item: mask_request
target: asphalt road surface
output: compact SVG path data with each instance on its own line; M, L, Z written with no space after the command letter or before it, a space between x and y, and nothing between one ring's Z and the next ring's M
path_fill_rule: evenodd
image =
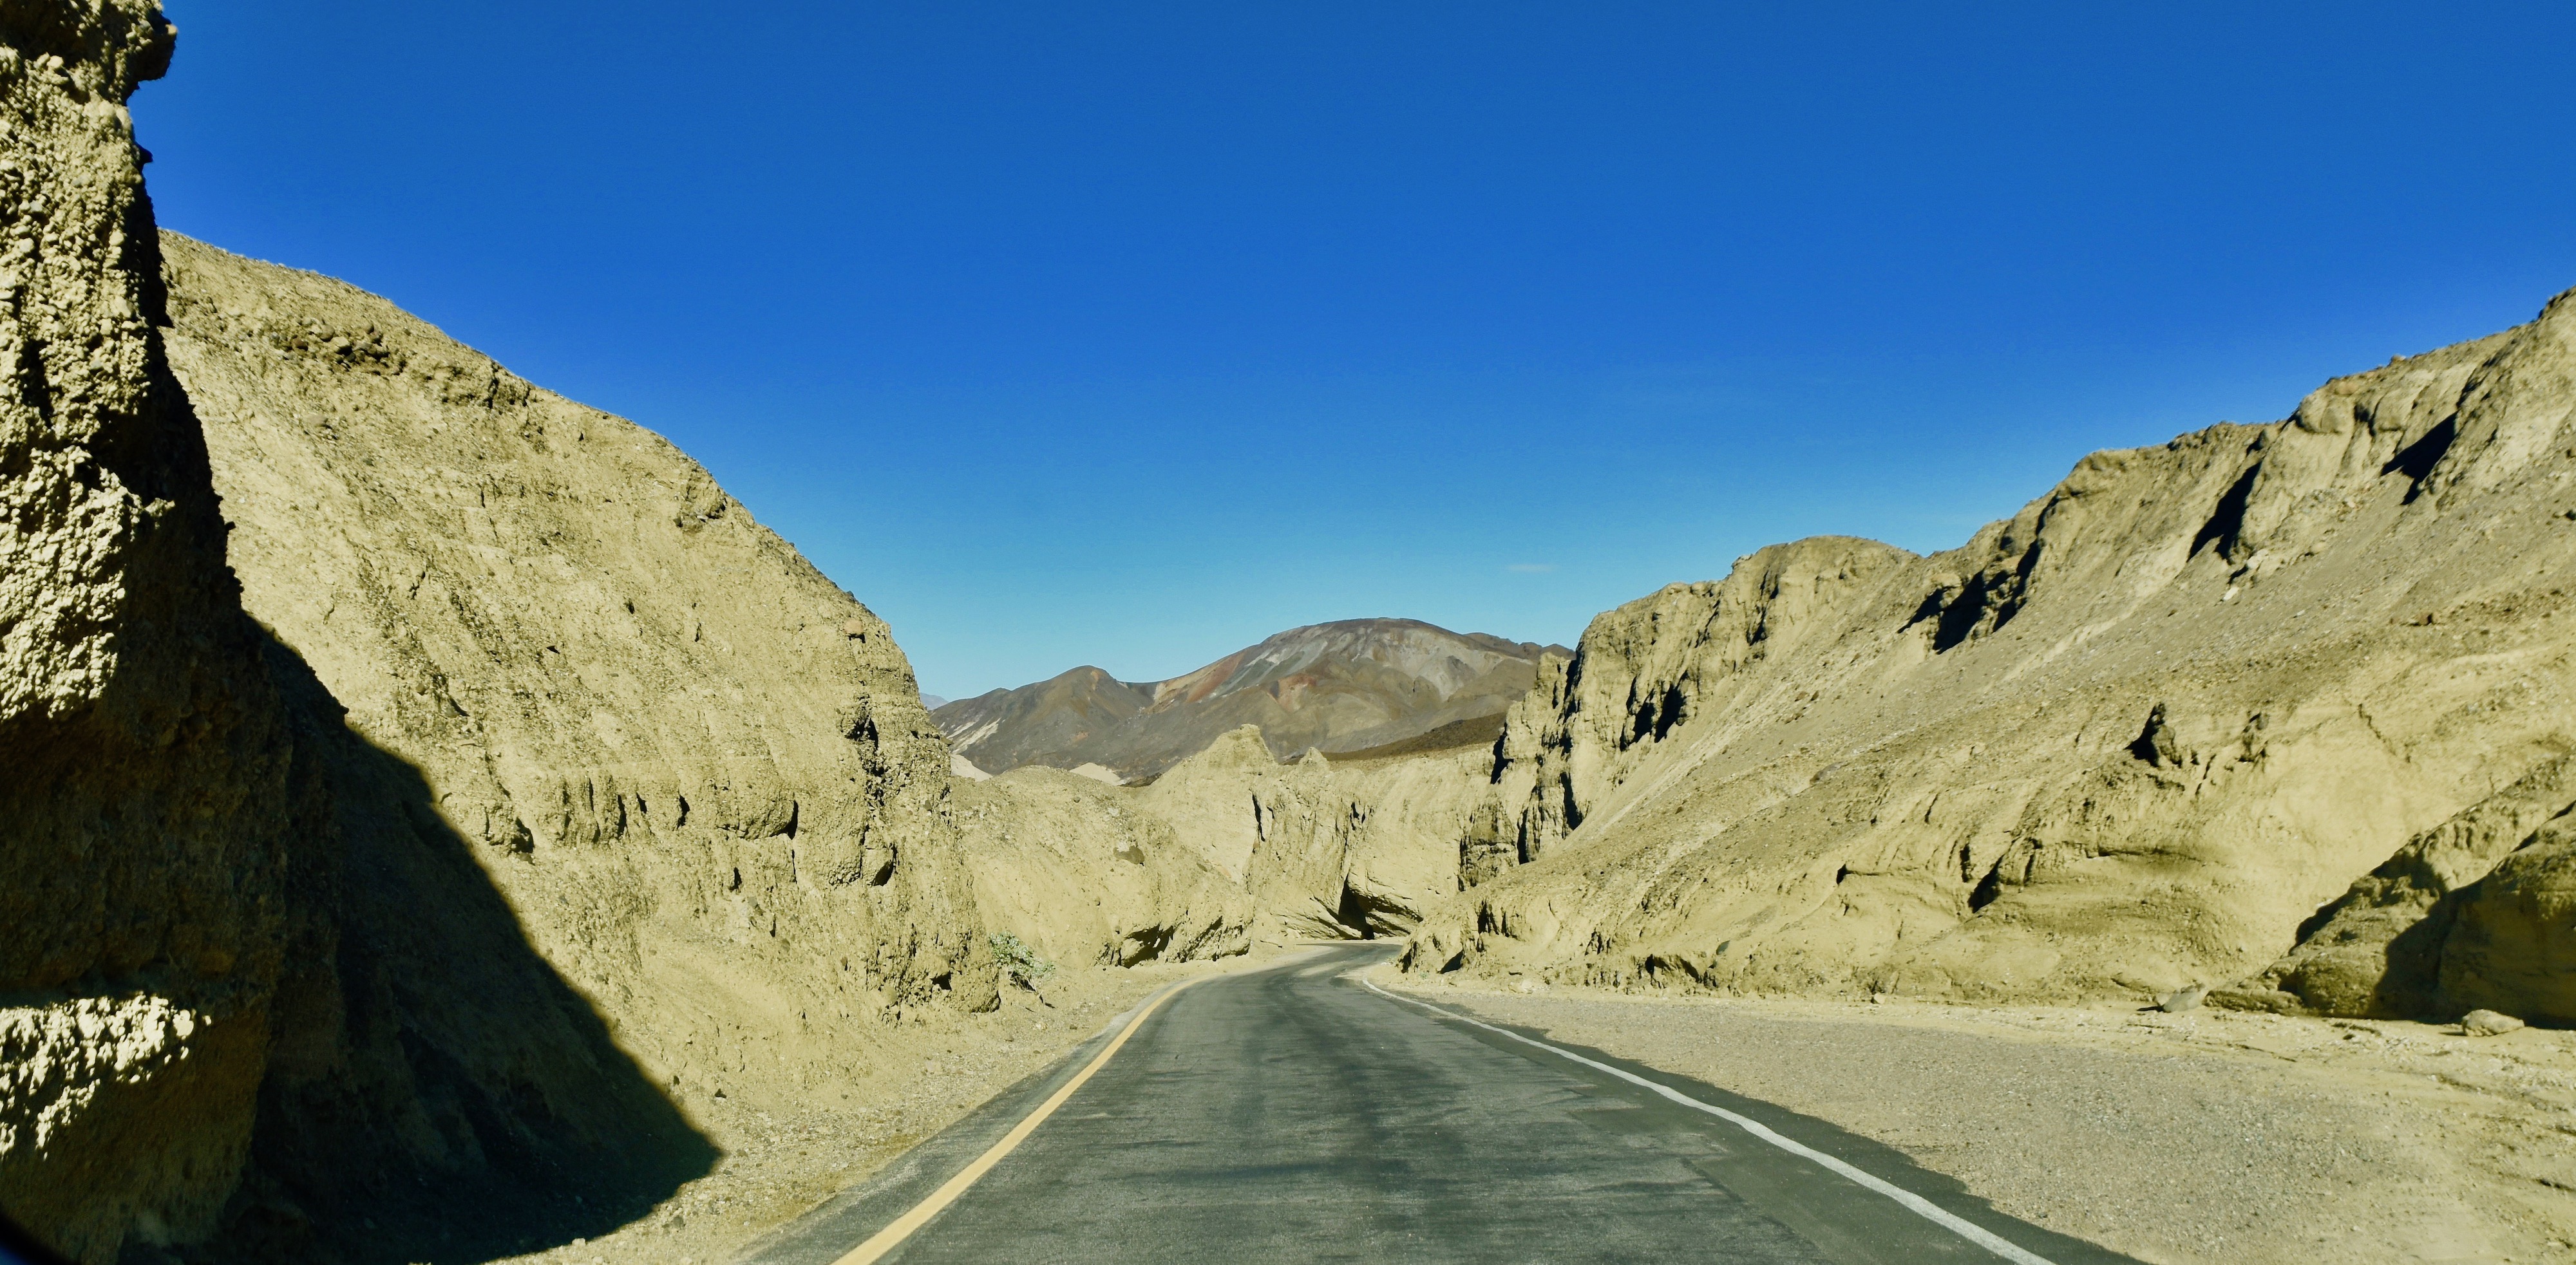
M1345 973L1391 955L1383 946L1351 946L1201 982L1172 995L1025 1139L880 1258L887 1262L1631 1261L2092 1263L2128 1259L2002 1215L1894 1151L1805 1117L1583 1048L1546 1043L1373 990ZM1097 1059L1129 1022L1124 1016L1101 1036L761 1245L749 1259L759 1265L832 1265L931 1198Z

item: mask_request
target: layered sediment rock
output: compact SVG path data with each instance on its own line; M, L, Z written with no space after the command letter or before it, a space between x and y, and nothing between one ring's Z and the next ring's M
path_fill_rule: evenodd
M2054 490L1958 549L1923 559L1871 542L1823 539L1763 550L1717 584L1678 586L1603 615L1513 712L1492 773L1497 789L1461 850L1469 891L1426 922L1411 963L1628 987L1908 993L1994 999L2138 997L2242 978L2284 954L2319 910L2413 838L2576 747L2568 566L2576 561L2575 296L2560 296L2532 324L2329 383L2278 424L2216 426L2161 446L2089 456ZM2435 972L2485 1006L2541 987L2495 963L2554 972L2555 851L2536 845L2468 902L2484 940Z
M954 809L980 909L991 927L1018 936L1050 962L1074 966L1210 959L1247 952L1253 908L1239 881L1208 863L1199 849L1185 845L1171 823L1143 809L1132 792L1063 770L1034 765L956 788Z
M1250 896L1256 916L1251 939L1264 945L1409 932L1430 904L1456 890L1451 859L1473 785L1463 752L1338 767L1317 751L1284 765L1272 758L1258 729L1236 728L1138 793L1139 802L1166 820L1213 866L1234 878Z
M2443 986L2447 955L2455 987L2469 983L2460 972L2487 973L2466 941L2493 937L2476 933L2462 938L2461 953L2449 954L2465 896L2511 854L2553 841L2572 824L2566 813L2576 802L2576 758L2563 756L2544 762L2521 778L2413 838L2305 924L2297 947L2252 979L2215 995L2223 1003L2252 1008L2352 1016L2412 1017L2471 1008L2453 1004Z

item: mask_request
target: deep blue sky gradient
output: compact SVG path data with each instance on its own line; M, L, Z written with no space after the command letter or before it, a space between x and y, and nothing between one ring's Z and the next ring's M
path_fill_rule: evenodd
M2576 5L976 4L704 6L169 0L182 37L173 73L134 103L162 223L240 252L331 273L389 297L535 381L668 434L833 577L891 620L928 690L957 697L1094 662L1129 680L1167 677L1296 623L1385 614L1570 645L1592 613L1674 581L1714 577L1759 544L1829 531L1944 549L2043 490L2089 449L2149 443L2219 420L2272 420L2323 378L2523 321L2576 278Z

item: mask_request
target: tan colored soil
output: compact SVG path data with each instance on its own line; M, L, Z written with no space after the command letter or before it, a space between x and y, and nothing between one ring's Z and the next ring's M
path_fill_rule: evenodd
M2488 1039L2467 1037L2455 1026L2193 1010L2175 1015L2110 1008L1974 1007L1932 1003L1646 997L1554 990L1530 978L1499 984L1445 975L1436 983L1379 969L1381 984L1786 1107L1894 1147L2014 1216L2154 1262L2550 1261L2576 1259L2576 1128L2576 1033L2527 1029Z

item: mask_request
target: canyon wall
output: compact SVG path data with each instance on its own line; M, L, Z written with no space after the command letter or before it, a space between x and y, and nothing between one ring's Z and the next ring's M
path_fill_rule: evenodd
M334 968L299 982L294 1065L271 1078L257 1178L290 1224L328 1208L417 1217L421 1234L455 1224L454 1211L392 1199L413 1171L450 1183L505 1173L523 1200L554 1187L535 1171L575 1151L615 1156L583 1207L641 1199L704 1166L709 1151L686 1126L712 1095L772 1104L841 1085L909 1014L990 1006L997 982L945 808L950 760L884 623L832 584L658 435L536 388L387 303L340 283L167 236L171 359L202 417L246 606L309 671L309 692L345 710L322 760L340 796L345 855Z
M2516 858L2461 903L2435 1006L2534 1004L2536 982L2493 983L2569 952L2542 930L2559 906L2554 835L2534 833L2571 798L2545 770L2576 746L2568 566L2575 558L2576 297L2560 296L2530 325L2327 383L2278 424L2216 426L2161 446L2088 456L2056 489L1957 549L1925 558L1866 541L1824 538L1759 551L1720 582L1676 586L1603 615L1512 712L1491 773L1495 788L1460 847L1465 892L1428 917L1408 965L1628 988L1911 994L1968 999L2138 998L2246 979L2316 931L2322 908L2420 834L2498 794L2532 801L2498 809L2462 885L2508 854ZM2305 1004L2265 985L2263 1005Z
M0 1210L85 1261L110 1260L128 1236L168 1242L211 1232L243 1169L267 1053L270 1005L293 938L294 847L321 807L296 759L285 709L263 663L263 633L241 610L197 424L161 356L159 250L124 100L168 62L172 34L152 4L117 0L102 4L14 3L0 10L0 368L0 706L0 830Z

